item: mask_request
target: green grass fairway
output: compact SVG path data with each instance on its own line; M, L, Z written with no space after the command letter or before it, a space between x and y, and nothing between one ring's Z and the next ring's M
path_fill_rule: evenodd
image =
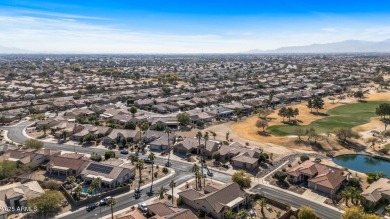
M350 128L364 124L369 122L371 117L376 117L375 110L379 105L381 103L390 103L389 101L369 101L371 102L359 103L355 103L339 106L330 110L326 112L329 116L314 121L308 125L280 125L270 126L267 130L271 131L274 135L283 136L290 135L294 135L294 130L298 127L306 128L313 127L317 130L318 133L323 133L327 131L331 131L335 128L341 127Z

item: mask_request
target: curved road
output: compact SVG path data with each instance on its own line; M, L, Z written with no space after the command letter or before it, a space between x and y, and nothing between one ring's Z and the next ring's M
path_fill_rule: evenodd
M298 208L304 205L313 208L319 216L324 219L333 219L340 218L341 212L337 209L328 205L309 200L299 195L265 184L257 184L251 191L288 204L294 207ZM172 164L171 168L175 169L175 174L169 178L163 180L154 184L154 188L158 188L162 186L168 188L169 182L174 179L178 185L183 183L193 178L191 171L192 164L184 162L170 160ZM100 208L102 209L97 208L91 212L87 212L84 207L73 209L68 214L58 216L61 218L76 218L80 219L95 218L100 218L110 214L110 210L108 206ZM114 207L114 211L119 211L136 204L152 198L146 194L146 191L142 191L141 197L137 199L134 196L133 192L130 192L116 196L117 203ZM23 130L31 124L28 120L14 126L4 127L0 127L0 129L8 130L8 138L17 143L21 143L28 139L28 138L23 135ZM68 151L74 151L74 145L45 142L43 147L50 149L54 149ZM76 152L90 154L93 152L100 154L102 154L107 150L93 147L84 147L76 146ZM226 183L231 181L231 176L230 175L218 172L214 172L213 179ZM156 158L155 163L159 165L163 165L167 162L165 158ZM127 158L127 156L117 153L117 157L123 158ZM141 158L145 158L145 156L141 156Z

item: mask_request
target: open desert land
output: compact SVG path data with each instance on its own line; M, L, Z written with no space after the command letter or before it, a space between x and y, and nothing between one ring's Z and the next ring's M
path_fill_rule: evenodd
M349 127L363 136L363 139L356 142L365 145L364 138L370 137L370 134L363 135L374 129L384 131L384 126L379 120L374 111L378 104L384 101L390 101L390 92L388 91L378 93L374 90L370 90L365 96L366 103L359 103L356 98L348 97L341 101L333 101L328 98L324 99L325 103L324 108L319 111L331 115L329 116L324 116L312 114L304 102L292 105L289 107L298 108L300 113L297 117L300 126L304 127L308 125L315 127L317 131L322 132L330 131L337 126L341 121L338 116L343 115L343 122L345 121ZM278 108L273 113L268 116L269 124L268 130L274 134L267 136L262 136L257 133L260 129L255 126L258 119L258 115L251 116L239 122L231 123L230 127L225 129L231 133L231 136L236 136L242 141L260 142L264 145L277 145L282 146L291 150L312 150L316 151L319 148L315 148L296 143L297 136L293 135L293 130L298 126L287 125L283 124L282 118L278 115ZM347 148L338 144L337 140L329 138L325 141L321 141L323 151L332 151L337 154L344 153L348 153L352 152L353 148ZM253 146L257 144L250 144ZM219 126L217 130L221 128Z

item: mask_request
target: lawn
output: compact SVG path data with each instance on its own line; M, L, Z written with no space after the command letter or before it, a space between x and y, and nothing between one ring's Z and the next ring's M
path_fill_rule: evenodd
M390 149L390 144L386 144L384 147L388 149Z
M381 103L390 102L386 101L371 101L365 102L353 103L339 106L330 110L325 114L330 115L312 122L308 125L277 125L269 127L267 130L271 131L274 135L283 136L290 135L294 135L294 130L298 127L306 128L313 127L317 130L318 133L324 133L328 131L331 131L335 128L341 127L350 128L364 124L369 122L371 117L376 117L375 110Z

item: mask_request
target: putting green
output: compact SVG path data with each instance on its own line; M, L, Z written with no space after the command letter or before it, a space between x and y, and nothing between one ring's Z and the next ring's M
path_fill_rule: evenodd
M271 131L274 135L283 136L290 135L294 135L294 130L298 127L307 128L314 127L318 133L324 133L340 127L350 128L364 124L369 122L371 117L376 117L375 110L381 103L390 103L390 101L371 101L365 102L353 103L336 107L326 112L327 116L312 122L308 125L280 125L270 126L267 130Z

